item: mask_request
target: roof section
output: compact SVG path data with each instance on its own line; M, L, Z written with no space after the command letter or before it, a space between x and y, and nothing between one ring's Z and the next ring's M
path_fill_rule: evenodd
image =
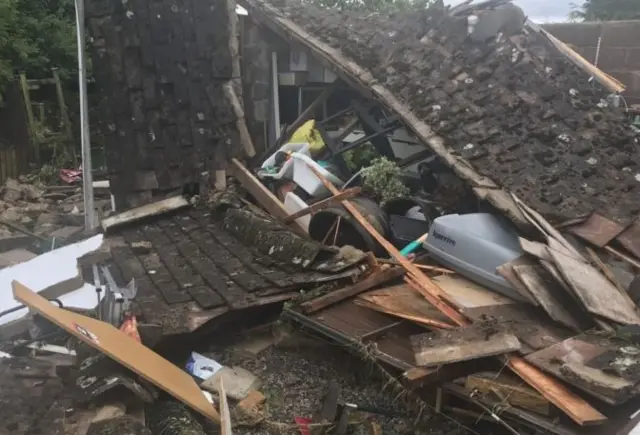
M144 223L124 228L108 239L112 257L112 271L121 285L134 277L138 288L136 300L146 322L163 325L163 334L170 335L191 332L224 313L264 306L289 299L302 288L313 287L322 283L357 274L359 269L353 266L361 257L354 257L354 261L343 266L338 273L317 271L324 268L328 256L313 258L305 269L262 252L260 242L249 246L227 231L223 222L213 219L209 208L199 207L170 216L162 216ZM292 233L282 228L279 232L282 239ZM292 252L299 243L294 240L288 244Z
M326 61L344 78L366 91L400 114L421 138L464 178L480 189L475 189L514 217L509 197L495 187L505 187L547 217L557 221L585 216L595 211L618 222L629 223L640 214L640 148L622 114L599 105L606 92L551 45L545 37L529 28L513 35L484 43L473 43L467 37L467 16L449 16L440 8L383 16L322 10L307 4L246 0L250 16L305 45Z

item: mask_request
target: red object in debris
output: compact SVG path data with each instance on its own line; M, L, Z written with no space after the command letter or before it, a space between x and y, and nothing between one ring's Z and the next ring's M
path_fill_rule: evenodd
M310 430L309 426L312 422L311 418L299 417L295 416L294 419L295 423L298 425L300 432L301 435L310 435Z
M121 325L120 330L130 337L137 341L141 344L141 338L138 331L137 324L137 320L135 316L131 315L125 315L125 319Z
M81 168L79 169L61 169L59 175L61 179L65 182L69 184L74 184L78 183L82 180L82 176L83 172Z

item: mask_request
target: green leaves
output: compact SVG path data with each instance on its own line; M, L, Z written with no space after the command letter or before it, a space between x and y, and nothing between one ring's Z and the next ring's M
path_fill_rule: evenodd
M373 160L372 166L370 166L363 171L363 186L367 191L372 193L382 204L391 199L410 195L410 189L404 184L400 178L401 173L401 169L393 162L384 157Z
M630 20L640 19L640 1L636 0L585 0L583 4L579 6L575 4L571 5L573 9L569 17L577 20L592 21Z
M29 77L36 78L49 77L51 67L58 67L62 76L76 69L75 14L73 0L0 0L0 91L9 80L19 71L25 71Z

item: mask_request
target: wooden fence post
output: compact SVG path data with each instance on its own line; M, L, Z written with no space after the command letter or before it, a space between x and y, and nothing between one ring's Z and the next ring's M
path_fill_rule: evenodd
M38 166L41 164L39 143L37 141L35 123L33 110L31 102L26 73L21 72L19 76L20 85L27 116L29 135L32 145L35 159Z

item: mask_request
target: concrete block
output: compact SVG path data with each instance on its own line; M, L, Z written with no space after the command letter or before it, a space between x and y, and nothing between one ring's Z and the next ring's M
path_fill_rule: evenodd
M203 382L200 386L204 390L217 393L221 379L224 384L224 388L228 397L237 400L242 400L246 398L252 390L258 390L262 382L250 372L240 367L224 367L216 372L215 374Z

